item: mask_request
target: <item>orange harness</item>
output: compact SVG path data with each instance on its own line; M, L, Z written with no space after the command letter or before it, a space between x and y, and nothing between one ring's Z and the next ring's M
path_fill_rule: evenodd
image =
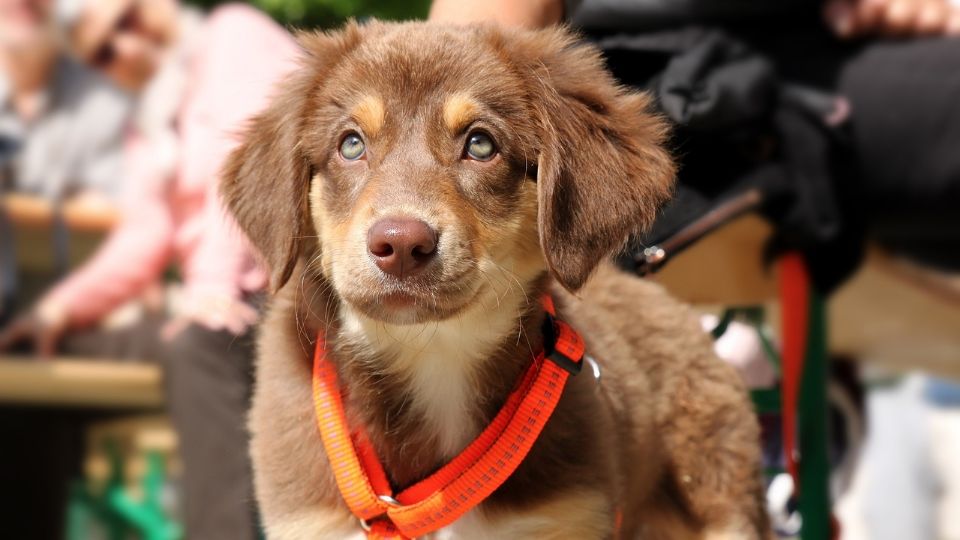
M585 348L582 339L570 326L556 319L552 300L546 296L542 302L548 315L544 328L544 351L537 355L502 408L483 432L458 456L430 476L395 495L381 464L365 433L348 427L335 367L326 358L325 341L318 335L313 368L313 392L317 423L340 492L349 509L359 520L369 540L408 540L429 534L451 524L488 497L512 475L531 449L559 401L568 377L580 371Z

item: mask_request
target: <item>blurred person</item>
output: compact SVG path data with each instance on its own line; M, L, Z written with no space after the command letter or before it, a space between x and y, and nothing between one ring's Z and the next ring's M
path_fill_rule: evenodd
M7 189L39 195L54 200L83 191L94 191L113 198L119 190L121 139L129 105L127 97L108 85L102 77L67 57L58 46L51 12L53 0L0 0L0 135L10 155L7 170Z
M223 209L217 192L219 169L244 121L266 104L273 84L292 68L298 50L288 33L260 13L241 5L219 7L207 17L172 0L64 0L58 3L58 18L73 54L137 97L132 129L126 142L122 221L91 259L42 298L33 309L0 332L0 350L24 342L32 343L43 358L58 352L102 356L143 357L157 360L164 369L168 407L178 433L183 464L186 531L191 538L244 540L257 537L244 421L251 385L250 327L257 319L256 298L266 279L251 255L251 250ZM184 284L170 320L149 317L125 331L106 331L95 328L110 311L143 292L174 261Z
M129 99L100 75L71 59L59 44L53 22L51 0L0 0L0 198L12 192L43 198L55 207L69 198L72 204L103 206L116 201L120 181L122 134L129 112ZM49 448L51 453L64 453L71 444L72 417L67 413L5 405L0 411L0 433L4 433L0 451L0 484L19 486L15 493L0 494L0 516L5 536L47 538L63 534L58 519L31 520L46 508L61 516L66 493L64 478L73 474L72 461L47 454L40 448ZM42 281L46 276L20 275L16 259L15 226L0 205L0 328L12 317L16 305L26 302L33 281ZM56 251L62 245L55 241L48 246L25 246L30 249ZM65 253L56 253L60 260L67 258ZM22 476L29 469L29 482ZM65 231L57 230L58 239Z
M119 188L121 153L121 136L128 114L129 100L98 75L64 55L58 46L52 15L52 0L0 0L0 194L12 191L40 196L56 204L70 196L101 200L115 200ZM0 215L0 323L9 316L13 307L17 282L12 225Z
M430 16L431 20L464 24L472 22L493 21L504 24L534 28L557 23L572 17L582 5L588 4L595 16L620 14L623 18L618 20L608 16L603 26L625 29L636 22L635 18L642 14L650 18L645 24L661 28L686 22L709 22L728 17L733 18L748 17L752 15L791 12L796 13L799 6L822 6L825 21L832 27L838 36L845 38L868 35L895 35L899 37L927 35L960 34L960 13L949 0L788 0L775 6L749 0L718 5L707 0L680 3L663 0L623 0L607 1L585 0L529 0L522 2L499 0L487 2L444 0L435 0L431 7Z

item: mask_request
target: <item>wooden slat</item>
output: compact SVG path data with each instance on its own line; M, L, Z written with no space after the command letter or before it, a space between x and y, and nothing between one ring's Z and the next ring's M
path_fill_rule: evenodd
M902 272L891 268L889 256L873 250L861 269L832 296L830 303L830 340L831 350L858 358L899 371L920 370L960 381L960 305L955 296L938 289L919 285L913 279L906 279Z
M81 231L107 231L117 223L119 215L116 209L104 202L87 198L80 198L66 201L60 210L64 221L69 229ZM4 195L0 200L5 211L15 225L19 227L42 228L50 228L54 218L54 208L50 203L43 199L31 196L16 194Z
M737 219L717 230L678 255L650 278L660 282L675 296L693 304L734 306L762 304L777 297L777 285L776 276L764 267L762 254L765 243L772 233L772 228L759 216L750 214Z
M163 406L162 379L160 369L153 364L79 359L66 359L50 361L0 357L0 402L8 403L107 408L157 408Z
M940 273L895 259L876 249L872 249L858 272L832 295L829 305L829 334L831 351L897 370L922 370L960 381L960 276ZM752 304L769 305L768 320L775 332L779 327L776 273L764 270L762 263L763 245L773 230L760 217L748 215L728 224L679 255L651 278L662 283L676 296L690 303L711 306L747 305Z

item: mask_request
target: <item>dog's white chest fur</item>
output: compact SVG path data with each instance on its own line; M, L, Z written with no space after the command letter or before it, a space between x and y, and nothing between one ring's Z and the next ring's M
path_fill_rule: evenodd
M426 540L490 540L500 538L517 538L516 532L511 526L511 520L507 520L507 523L497 524L493 523L481 516L481 512L471 511L452 524L422 538ZM347 530L332 528L319 529L318 536L314 535L313 538L336 540L363 540L367 538L366 533L356 524L348 521Z
M446 458L453 458L478 434L480 426L475 425L471 408L476 400L473 379L478 365L492 354L506 336L518 334L517 316L522 298L501 298L488 301L478 301L457 316L443 321L401 326L387 324L368 318L345 305L341 314L344 325L344 337L372 348L392 360L383 368L407 377L412 405L424 418L426 428L437 434L437 445Z

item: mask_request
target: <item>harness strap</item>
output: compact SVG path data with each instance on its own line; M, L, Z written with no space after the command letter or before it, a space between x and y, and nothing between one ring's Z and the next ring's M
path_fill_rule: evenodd
M387 520L379 520L370 525L366 531L368 540L407 540L407 538L398 532L391 522Z
M542 302L548 315L544 334L545 350L536 356L501 409L488 426L463 452L430 476L395 495L381 463L363 430L351 430L347 423L335 367L326 357L326 348L322 335L318 336L314 359L313 394L317 423L338 487L345 502L367 532L368 539L403 540L426 535L451 524L488 497L511 476L526 456L554 411L569 376L579 371L585 348L582 338L568 325L556 319L552 300L546 296Z

